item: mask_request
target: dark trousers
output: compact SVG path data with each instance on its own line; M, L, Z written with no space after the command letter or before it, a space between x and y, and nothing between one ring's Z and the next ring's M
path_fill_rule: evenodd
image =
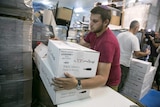
M155 76L155 80L157 85L160 86L160 64L157 68L157 70ZM159 61L159 63L160 63L160 62Z
M118 92L122 92L123 88L127 78L129 71L129 67L125 67L124 65L121 65L121 81L118 88Z

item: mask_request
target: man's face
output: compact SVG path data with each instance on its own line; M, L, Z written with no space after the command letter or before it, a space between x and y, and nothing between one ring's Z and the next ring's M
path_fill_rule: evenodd
M137 31L135 32L138 32L140 27L139 22L137 25L137 30L136 28Z
M137 23L134 33L135 34L139 31L140 25L141 24Z
M134 28L132 33L135 35L136 35L139 30L140 25L138 24L140 23L137 23Z
M102 21L100 14L91 14L90 19L90 31L96 33L98 33L102 31L105 26Z

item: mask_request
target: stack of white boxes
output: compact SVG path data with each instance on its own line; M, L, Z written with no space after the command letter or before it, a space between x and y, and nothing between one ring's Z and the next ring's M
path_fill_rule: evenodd
M68 90L56 91L54 89L54 85L51 85L52 82L53 84L52 79L55 77L65 77L63 72L67 72L76 77L81 79L86 78L94 77L96 74L97 67L99 58L99 52L86 48L75 43L70 42L62 41L49 40L48 47L47 56L43 57L40 58L40 61L36 61L37 62L39 62L40 66L39 65L40 76L45 86L54 105L55 105L68 102L86 98L88 98L90 94L90 90L86 89L77 90L77 89ZM43 49L44 52L38 52L39 54L42 53L46 53L46 51L47 50ZM36 46L35 50L40 46L42 47L44 47L40 45L37 48ZM39 60L39 58L34 58L37 59ZM44 55L45 54L41 55L44 56Z
M156 71L156 67L151 66L151 63L149 62L144 61L137 59L133 59L135 58L131 59L131 62L129 74L126 82L122 93L134 99L139 100L145 96L143 95L146 95L151 88L154 78L155 73Z

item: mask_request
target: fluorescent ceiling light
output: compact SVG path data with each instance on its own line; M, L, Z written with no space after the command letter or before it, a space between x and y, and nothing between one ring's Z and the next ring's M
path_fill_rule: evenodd
M74 11L76 13L84 12L84 9L81 7L77 8L75 8Z
M51 5L53 3L48 0L43 0L40 2L46 5Z
M80 14L76 14L76 16L80 16Z

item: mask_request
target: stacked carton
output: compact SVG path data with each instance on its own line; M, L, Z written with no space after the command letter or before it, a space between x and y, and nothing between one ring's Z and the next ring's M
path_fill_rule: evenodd
M0 3L0 55L0 96L1 94L0 101L0 107L20 107L24 106L27 107L31 106L32 98L32 78L33 80L32 73L32 10L31 6L32 4L32 0L1 0ZM27 10L30 10L30 14L25 14L29 11Z
M52 27L48 25L46 25L42 23L34 23L33 26L32 43L32 48L34 49L38 44L42 42L42 43L47 44L48 44L48 40L52 35L53 37Z
M77 89L66 90L56 91L54 89L54 85L52 85L52 79L55 77L64 77L64 72L68 72L72 75L78 78L82 78L81 79L88 77L86 78L92 77L96 75L97 66L99 57L99 53L93 50L86 48L75 43L60 41L49 40L48 49L48 51L46 51L46 49L39 50L44 52L38 52L39 48L44 46L41 44L35 48L37 55L36 53L35 57L39 57L40 55L40 58L35 58L35 59L40 61L36 61L36 62L40 62L38 68L40 72L40 76L54 105L56 105L62 103L73 101L86 98L89 97L90 90L86 89L77 90ZM45 54L40 54L43 53L47 53L47 57ZM89 59L85 59L89 56L90 54ZM83 69L85 68L86 68L89 67L90 69Z
M1 0L0 3L0 14L9 15L7 16L17 17L22 19L26 19L33 20L33 11L32 4L32 0Z
M126 82L122 93L137 100L140 100L143 96L147 94L147 93L150 89L151 88L154 77L156 70L156 68L152 66L150 62L143 61L138 59L133 59L135 58L131 59L131 62L129 74Z

